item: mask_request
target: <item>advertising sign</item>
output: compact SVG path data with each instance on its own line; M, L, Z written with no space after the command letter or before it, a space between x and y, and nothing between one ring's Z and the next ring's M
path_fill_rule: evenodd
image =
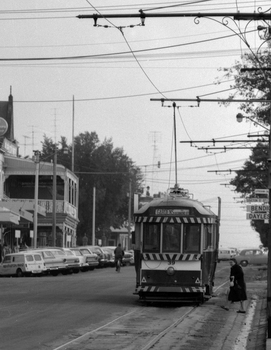
M8 128L8 124L6 120L4 118L0 117L0 136L2 136L7 132Z

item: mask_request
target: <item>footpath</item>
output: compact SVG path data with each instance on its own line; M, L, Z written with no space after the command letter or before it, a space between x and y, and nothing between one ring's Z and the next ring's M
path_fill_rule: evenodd
M227 324L226 329L226 333L228 328L228 340L234 341L234 350L239 350L243 349L250 350L262 350L264 349L271 350L271 339L267 339L267 268L257 268L257 275L250 275L249 271L244 268L245 278L247 286L247 293L248 299L246 303L246 314L239 314L235 312L239 310L239 303L232 304L229 311L221 310L225 312L222 316ZM221 294L219 293L214 299L216 304L222 306L225 299L225 290ZM234 336L237 329L236 338ZM229 328L233 329L229 332Z
M152 350L162 350L166 349L175 350L181 350L191 348L197 350L271 350L271 339L266 339L267 321L267 315L266 311L267 301L267 270L255 267L248 267L244 269L247 288L246 314L236 313L239 309L240 303L234 303L230 305L230 310L227 311L221 308L225 303L228 284L223 285L214 291L213 297L201 306L197 308L197 312L192 314L187 317L185 323L180 324L153 346Z

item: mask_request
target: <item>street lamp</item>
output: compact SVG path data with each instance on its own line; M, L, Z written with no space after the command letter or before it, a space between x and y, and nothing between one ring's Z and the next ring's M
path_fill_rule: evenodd
M269 123L270 127L268 128L261 124L255 121L251 118L246 116L244 116L240 113L238 113L236 117L238 122L243 122L241 121L245 118L249 119L254 122L254 123L259 125L265 129L268 130L269 134L268 133L269 138L268 140L269 144L268 149L268 182L269 204L269 213L268 240L267 238L268 244L268 254L267 277L267 309L268 327L267 332L268 330L268 338L271 338L271 110L270 112L269 119Z
M243 120L244 119L248 119L254 123L254 124L258 125L267 130L270 131L270 129L264 125L256 121L252 118L248 116L244 116L240 113L239 112L236 116L236 118L237 122L241 123Z

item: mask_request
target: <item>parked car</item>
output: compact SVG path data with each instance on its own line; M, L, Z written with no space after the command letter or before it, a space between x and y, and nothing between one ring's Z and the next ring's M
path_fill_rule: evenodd
M17 253L6 254L3 261L0 265L0 276L14 276L21 277L33 274L34 275L41 275L45 270L44 261L41 254L37 252L21 252Z
M88 249L93 253L97 254L98 256L98 260L99 262L98 267L104 267L109 266L109 262L110 258L108 254L104 251L103 250L100 246L83 246Z
M109 256L109 265L110 267L114 267L115 265L115 260L114 251L108 247L102 247L102 248Z
M266 254L260 249L256 249L252 248L254 249L245 249L241 250L239 254L234 257L234 258L237 262L239 264L244 267L248 265L249 264L267 264L268 258L268 254Z
M231 259L235 257L236 255L236 250L231 248L227 248L229 249L219 249L218 252L218 262L222 261L226 261Z
M64 261L65 257L59 256L55 256L52 251L48 248L43 248L29 249L25 251L30 252L39 252L42 256L44 260L45 267L45 271L46 273L50 273L51 275L56 276L61 272L61 273L65 274L67 270L66 265Z
M80 262L78 256L77 256L68 248L61 248L57 248L66 255L65 260L66 266L69 272L78 273L80 270ZM56 254L60 254L58 253L56 252ZM60 255L62 255L61 253Z
M133 260L133 254L131 252L127 251L124 250L124 256L122 260L122 261L124 265L128 265L132 264ZM103 247L101 248L110 249L113 253L114 256L114 251L116 248L116 246L105 246L107 247Z
M93 253L87 248L83 246L83 247L70 248L72 249L70 250L78 254L77 252L83 256L85 266L86 265L86 270L94 270L99 264L98 255L94 253Z

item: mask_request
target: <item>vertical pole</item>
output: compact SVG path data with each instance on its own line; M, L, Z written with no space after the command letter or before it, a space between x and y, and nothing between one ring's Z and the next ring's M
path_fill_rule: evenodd
M217 231L216 246L215 248L219 248L220 233L220 229L221 215L221 197L218 197L218 220ZM217 254L218 256L218 252L217 250Z
M35 177L35 183L34 202L34 219L33 236L32 245L33 243L33 248L37 248L37 237L38 231L37 233L38 223L38 199L39 179L39 164L40 158L39 160L40 154L40 152L38 151L34 151L34 160L36 164Z
M73 101L72 116L72 169L71 169L73 173L74 171L74 95L73 97Z
M95 211L96 195L96 189L97 188L93 187L93 207L92 220L93 218L92 223L92 245L95 245Z
M35 151L35 161L36 165L35 178L35 197L34 216L34 220L33 245L34 249L37 248L37 237L38 231L37 233L38 223L38 198L39 180L39 151Z
M129 197L128 214L128 250L132 249L131 248L131 237L130 239L131 231L131 200L132 195L131 191L132 192L131 188L132 188L131 184L131 180L130 179L129 186Z
M268 327L268 338L271 338L271 108L270 106L269 117L269 128L270 126L269 135L269 141L268 162L268 176L269 208L269 218L268 243L268 256L267 277L267 305Z
M53 219L52 236L52 246L55 247L56 245L56 174L57 156L57 147L55 146L54 150L54 154L53 171L53 211Z
M176 108L176 104L177 103L173 102L174 119L174 137L175 153L175 183L176 187L178 186L177 175L177 151L176 130L176 117L175 112Z

